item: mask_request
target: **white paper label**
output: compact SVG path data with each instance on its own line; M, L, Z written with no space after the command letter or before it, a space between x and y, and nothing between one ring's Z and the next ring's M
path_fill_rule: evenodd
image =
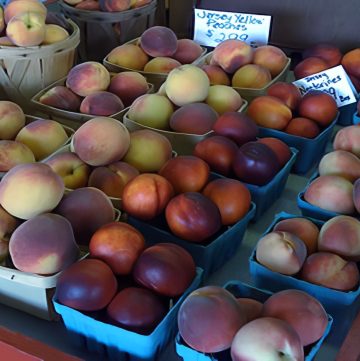
M232 39L236 39L244 41L254 47L267 44L268 43L271 20L271 16L217 11L201 9L195 9L194 40L198 43L205 46L214 47L224 40Z
M320 90L325 92L331 95L335 100L338 106L339 107L347 105L356 102L357 100L355 95L356 91L353 86L353 85L341 64L338 66L334 67L298 80L292 83L298 87L302 95L303 95L310 90Z

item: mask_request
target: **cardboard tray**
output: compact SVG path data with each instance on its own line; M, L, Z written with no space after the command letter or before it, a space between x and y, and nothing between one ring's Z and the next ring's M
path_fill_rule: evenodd
M180 306L189 293L200 287L202 280L202 269L197 267L197 273L195 278L189 287L184 293L174 304L165 317L149 335L143 335L109 324L103 322L81 312L61 304L54 297L53 301L56 311L61 315L70 337L78 346L85 346L91 352L99 354L99 359L138 361L153 360L155 361L158 355L165 347L169 341L175 337L177 326L177 313Z
M149 129L157 132L163 135L168 138L172 145L173 150L179 155L192 155L196 144L212 135L214 131L210 131L206 133L201 135L182 133L175 132L170 130L165 130L157 129L140 124L128 118L128 112L126 112L123 117L123 122L129 131L133 131L143 129ZM242 105L238 111L239 112L244 112L248 104L248 103L245 99Z
M259 96L266 95L268 88L275 83L281 81L286 81L289 72L291 61L290 57L286 59L288 59L286 64L282 71L267 84L263 87L259 89L247 88L233 87L241 96L244 100L250 101ZM204 55L197 61L197 65L200 66L207 64L210 64L210 60L212 56L212 52Z
M130 216L128 216L127 222L139 230L144 235L147 244L152 245L162 242L169 242L174 243L184 248L191 254L194 259L196 266L201 267L204 271L204 277L206 277L218 269L232 257L241 244L249 221L254 217L256 206L252 201L251 207L247 214L233 226L224 227L207 241L203 244L191 242L180 238L171 233L167 226L166 221L163 215L152 221L146 222Z
M231 361L230 350L228 349L221 352L210 354L202 353L193 349L187 345L178 333L175 340L175 346L177 354L185 361ZM238 281L230 281L225 284L224 288L233 294L236 298L242 297L251 298L259 301L263 303L272 295L272 293L263 289L256 288L254 287ZM330 332L333 322L332 316L328 314L328 325L322 337L315 343L306 347L304 350L305 356L305 361L311 361L313 359L320 348L324 340Z
M331 138L335 126L339 115L339 112L336 117L329 126L324 129L317 137L311 139L289 134L282 131L263 127L259 127L259 137L274 137L283 141L291 147L295 147L299 152L297 159L291 171L297 174L304 174L318 164L326 150L326 147Z
M357 299L360 294L360 283L355 290L346 292L333 289L311 283L292 276L284 275L270 270L256 261L256 245L249 259L250 270L250 274L257 287L269 289L274 292L292 288L302 290L310 294L319 300L329 312L335 313L341 312L341 307L348 306L352 304ZM282 212L275 216L273 221L263 234L262 237L272 231L276 223L284 219L299 217L299 215L294 215ZM304 217L315 223L320 228L324 223L324 221L308 217Z

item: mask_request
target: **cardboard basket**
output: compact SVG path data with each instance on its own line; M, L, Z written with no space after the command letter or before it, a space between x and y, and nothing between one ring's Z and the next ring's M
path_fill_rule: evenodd
M126 42L139 36L149 27L153 26L155 21L155 13L157 6L157 0L153 0L147 5L141 7L118 12L110 12L87 10L78 9L66 3L62 0L58 0L61 12L74 21L79 26L81 37L81 42L78 49L79 60L82 62L90 60L100 61L114 48Z
M283 70L266 85L259 89L247 88L233 87L245 100L250 101L259 96L266 95L268 88L275 83L281 81L286 81L289 72L291 60L289 57L288 60ZM212 56L212 52L210 52L201 57L197 62L198 66L209 64Z
M209 354L197 351L187 345L178 333L175 340L175 346L177 354L185 361L231 361L230 348L221 352ZM272 295L272 293L264 289L257 288L238 281L230 281L225 284L224 288L238 298L242 297L254 299L263 303ZM332 316L328 314L328 324L323 335L316 343L309 345L304 349L305 357L305 361L311 361L319 350L323 342L329 333L333 324L333 320Z
M57 43L48 45L29 47L18 47L0 46L0 56L1 60L0 73L0 98L11 100L19 105L27 112L30 110L30 100L33 95L59 79L64 77L73 66L76 56L75 52L80 40L80 32L78 27L72 20L66 20L70 29L70 36L66 39Z
M274 292L290 288L302 290L310 294L319 300L327 310L334 313L334 315L340 311L341 307L350 305L357 299L360 294L360 285L354 290L346 292L333 289L311 283L300 279L295 276L290 276L271 271L266 267L257 262L256 257L256 245L249 259L250 270L250 274L257 287L266 288ZM261 237L262 237L272 231L276 223L284 219L299 217L299 215L294 215L282 212L275 216L273 221ZM303 217L312 221L320 228L324 223L324 221L308 217Z
M175 337L177 326L177 313L180 306L189 293L200 287L202 279L202 270L197 267L197 273L195 278L189 287L179 299L175 300L167 315L163 319L150 335L143 335L109 324L103 322L81 312L61 304L54 297L53 301L56 311L61 315L70 337L73 342L80 346L85 347L91 352L97 353L102 359L135 361L156 360L158 355L165 347L169 341Z
M294 147L299 150L299 153L296 161L291 171L293 173L300 174L304 174L306 173L319 163L326 149L326 147L331 138L335 126L339 115L339 113L329 126L324 129L317 137L311 139L289 134L279 130L262 127L259 127L259 137L274 137L279 139L286 143L289 147Z
M132 120L127 116L128 112L126 112L123 117L123 122L130 132L137 130L144 129L149 129L157 132L163 135L168 138L172 145L173 150L179 155L192 155L196 144L212 135L214 131L210 131L206 133L201 135L193 134L181 133L169 130L165 130L157 129L140 124ZM244 112L248 104L248 102L244 100L242 105L238 111L239 112Z

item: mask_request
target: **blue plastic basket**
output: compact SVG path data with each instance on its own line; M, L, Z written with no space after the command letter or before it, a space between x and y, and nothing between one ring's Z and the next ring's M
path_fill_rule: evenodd
M302 290L310 294L319 300L324 306L328 312L335 313L339 310L339 306L351 305L357 298L360 294L360 284L356 290L346 292L333 289L311 283L292 276L284 275L270 270L256 261L256 245L249 259L250 270L250 274L257 287L269 289L274 292L291 288ZM262 237L272 231L276 223L284 219L299 217L299 215L294 215L282 212L275 216L273 221L264 233ZM310 220L320 227L324 224L324 221L308 217L303 217Z
M186 345L178 333L175 340L176 353L185 361L231 361L230 351L226 350L218 353L208 354L197 351ZM252 298L261 302L265 301L270 297L272 293L262 289L256 288L238 281L230 281L223 287L232 293L236 297L243 297ZM328 325L322 337L305 352L305 361L311 361L319 350L324 340L329 333L333 323L332 317L328 314Z
M316 165L317 165L325 151L327 145L330 140L332 133L339 116L339 112L337 116L328 127L327 127L316 137L311 139L289 134L282 131L263 127L259 127L259 137L275 137L285 142L286 144L299 150L299 153L291 172L298 174L305 174Z
M177 313L181 304L190 292L200 287L202 280L203 270L197 267L197 273L192 283L180 298L176 302L165 317L149 335L143 335L100 321L81 312L61 304L54 297L53 302L55 309L61 316L66 327L72 342L79 346L86 347L89 351L99 354L99 359L119 360L134 361L155 360L161 351L164 349L168 342L174 338L177 331Z
M360 125L360 117L357 112L356 110L353 114L353 124L356 125Z
M340 107L339 110L339 117L337 123L338 125L345 126L352 125L353 123L353 115L356 110L356 102Z

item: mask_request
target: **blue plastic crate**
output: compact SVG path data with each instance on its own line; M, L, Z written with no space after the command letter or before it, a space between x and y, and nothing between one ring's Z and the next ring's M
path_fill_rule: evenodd
M226 350L218 353L208 354L197 351L186 345L178 333L175 340L176 353L185 361L231 361L230 351ZM231 292L236 297L244 297L256 299L261 302L265 302L273 293L262 289L256 288L238 281L230 281L225 284L224 288ZM330 332L333 322L332 316L328 315L328 325L322 337L313 345L305 349L305 361L311 361L319 350L324 340Z
M360 125L360 117L357 112L356 110L353 114L353 124L356 125Z
M343 126L348 126L353 124L353 115L356 110L356 102L340 107L339 110L339 114L340 112L338 119L337 124Z
M332 133L339 116L339 112L337 116L328 127L327 127L316 137L311 139L289 134L282 131L263 127L259 127L259 137L274 137L283 141L291 147L295 147L299 152L295 163L291 171L292 172L298 174L305 174L316 165L317 165L325 151L327 145L330 140Z
M249 259L250 270L250 274L257 287L269 289L274 292L291 288L302 290L310 294L319 300L329 312L333 313L339 311L339 307L350 305L355 301L360 294L360 285L354 290L345 292L310 283L295 277L281 274L270 270L256 261L256 245ZM302 216L281 212L275 216L273 221L261 237L262 237L272 231L276 223L282 220ZM306 217L320 227L325 223L324 221L308 217Z
M162 242L171 242L177 244L187 250L193 257L196 265L200 267L204 270L204 278L219 268L228 260L235 255L236 251L241 244L247 226L250 220L254 217L256 206L252 201L250 209L246 215L234 225L227 227L223 227L222 230L209 239L209 241L205 244L194 243L180 238L171 233L166 224L166 220L163 216L152 222L146 222L133 217L129 216L127 222L142 232L148 245L153 245Z
M197 274L190 286L176 302L165 317L149 335L143 335L100 321L81 312L61 304L54 297L53 302L55 309L61 316L72 341L79 346L85 347L91 352L99 354L99 359L135 361L145 360L152 361L156 359L159 354L165 347L170 340L174 338L177 331L177 313L181 304L189 293L201 286L203 271L201 268L197 268Z

